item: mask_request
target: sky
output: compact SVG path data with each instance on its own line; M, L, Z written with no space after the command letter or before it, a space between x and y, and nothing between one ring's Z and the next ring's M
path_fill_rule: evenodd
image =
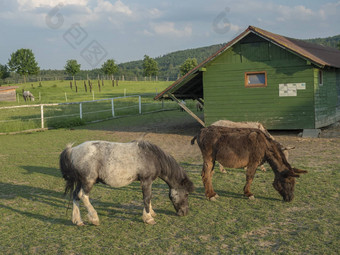
M340 0L236 0L175 0L171 1L153 0L138 1L134 0L31 0L0 0L0 11L1 36L0 45L0 64L7 64L11 54L17 50L23 48L32 50L40 69L64 69L67 60L76 59L81 65L82 70L100 68L107 59L114 59L117 64L142 59L145 54L153 58L175 51L207 46L228 42L242 32L250 25L281 35L299 39L306 39L332 36L340 34Z

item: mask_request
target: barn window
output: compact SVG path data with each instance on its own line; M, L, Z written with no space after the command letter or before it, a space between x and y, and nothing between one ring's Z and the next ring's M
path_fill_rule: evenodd
M267 85L267 75L265 71L261 71L263 72L246 72L245 75L245 87L266 87Z
M320 87L321 86L323 85L323 74L322 70L319 70L318 73L318 78Z

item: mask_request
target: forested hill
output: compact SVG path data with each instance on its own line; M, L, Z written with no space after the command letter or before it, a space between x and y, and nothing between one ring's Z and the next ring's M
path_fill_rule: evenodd
M339 46L338 46L340 42L340 35L337 35L335 36L324 38L306 39L305 41L312 43L318 44L335 48L338 48L339 50Z
M159 73L158 75L161 79L165 79L169 78L171 80L176 80L178 76L179 72L179 68L184 62L188 58L196 58L198 63L201 62L224 46L226 44L218 44L210 46L184 50L174 52L155 58L158 64L159 69ZM143 60L139 60L137 61L133 61L120 64L119 65L120 74L124 74L126 76L136 76L140 77L143 76L143 68L142 66Z

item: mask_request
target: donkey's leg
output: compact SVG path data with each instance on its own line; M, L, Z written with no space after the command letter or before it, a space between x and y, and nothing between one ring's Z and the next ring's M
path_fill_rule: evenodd
M203 164L202 173L201 172L202 179L205 189L205 196L210 200L215 200L218 196L216 192L214 191L212 183L212 179L214 163L210 161L206 161L206 159Z
M251 193L250 188L251 185L254 178L254 177L258 164L247 165L246 179L246 183L244 187L244 195L248 197L250 199L254 199L254 195Z
M78 196L80 189L81 185L79 183L73 193L73 203L72 218L72 222L77 225L80 226L84 225L84 224L81 218L79 206L79 196Z
M99 225L99 219L98 215L96 211L90 202L89 197L89 192L90 191L84 192L86 191L82 187L79 193L79 196L87 210L88 211L88 215L87 215L90 222L95 225ZM89 189L88 187L88 190L92 189L93 183Z
M150 180L143 180L145 181L141 181L142 190L143 194L143 198L144 204L143 214L142 218L145 223L153 225L153 224L157 224L156 223L153 217L155 214L152 208L151 203L151 198L152 196L151 191L152 181Z

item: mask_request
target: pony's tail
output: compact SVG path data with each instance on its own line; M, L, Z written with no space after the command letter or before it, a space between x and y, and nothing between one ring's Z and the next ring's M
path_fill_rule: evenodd
M69 192L71 198L72 195L75 189L75 187L78 183L79 177L78 179L77 173L73 167L72 164L70 157L71 152L72 148L72 144L68 144L64 151L60 154L60 159L59 164L60 162L60 168L62 175L66 182L64 194L65 197Z
M196 138L197 140L197 134L196 137L195 135L191 141L191 145L194 145Z

